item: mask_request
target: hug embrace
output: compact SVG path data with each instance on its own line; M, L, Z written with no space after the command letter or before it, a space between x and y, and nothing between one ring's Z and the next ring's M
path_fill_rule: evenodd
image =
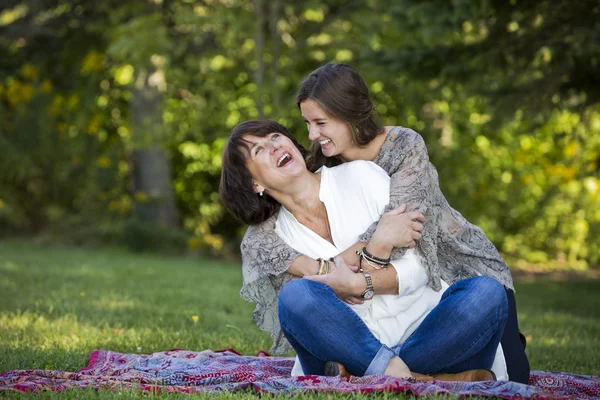
M366 83L354 69L344 64L327 64L312 72L299 86L297 106L306 123L312 145L310 152L302 147L284 126L272 121L247 121L234 127L224 152L220 191L222 203L241 221L250 225L242 242L243 279L242 297L257 304L253 316L259 327L271 333L274 343L271 351L278 354L294 349L297 357L292 375L381 374L423 380L507 380L528 383L529 367L523 338L518 329L516 303L510 270L484 232L451 207L440 190L436 169L429 161L424 141L418 133L400 126L379 126Z

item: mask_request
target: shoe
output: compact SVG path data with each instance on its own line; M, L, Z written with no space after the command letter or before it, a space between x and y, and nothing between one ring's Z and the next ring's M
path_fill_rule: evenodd
M431 381L435 380L442 381L453 381L476 382L481 381L496 380L496 376L491 370L483 369L475 369L454 374L442 373L427 375L416 373L412 373L413 377L414 378L420 381Z
M351 375L341 363L331 361L327 361L324 367L324 376L335 376L346 377L351 376Z

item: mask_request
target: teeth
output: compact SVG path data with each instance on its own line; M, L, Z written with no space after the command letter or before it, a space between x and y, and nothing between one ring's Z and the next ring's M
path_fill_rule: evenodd
M320 145L322 145L322 146L327 144L331 142L331 140L329 139L325 139L327 140L319 141Z
M287 154L282 155L278 161L277 164L278 167L281 166L282 162L286 160L288 158L290 158L290 155L286 153Z

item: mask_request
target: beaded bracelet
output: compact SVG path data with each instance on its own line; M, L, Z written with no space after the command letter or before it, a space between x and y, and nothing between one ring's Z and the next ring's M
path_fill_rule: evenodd
M385 265L377 264L366 258L364 254L362 252L356 251L356 254L359 255L359 270L361 273L364 272L362 265L363 260L375 270L378 270L383 269L387 270L387 264Z
M365 257L366 258L376 263L381 265L388 264L391 260L391 258L381 258L374 256L367 251L366 247L363 247L362 250L361 250Z
M365 248L362 248L364 249L360 251L356 251L356 253L359 257L359 270L362 274L363 270L362 265L363 259L364 259L366 263L370 265L373 269L377 270L382 269L387 270L389 262L389 260L387 263L383 263L382 259L377 258L377 260L371 258L364 253Z
M383 269L387 269L387 265L385 265L377 264L364 257L363 257L368 265L372 267L373 269L378 270Z

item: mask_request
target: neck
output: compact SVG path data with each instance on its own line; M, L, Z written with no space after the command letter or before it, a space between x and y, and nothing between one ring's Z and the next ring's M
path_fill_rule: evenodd
M366 146L362 147L355 145L340 154L341 159L346 162L358 160L364 160L373 161L378 155L381 150L387 134L389 127L385 127L381 134L379 134L370 142Z
M270 195L287 209L299 220L312 220L316 209L321 206L321 202L319 198L320 184L320 175L307 171L308 172L291 180L286 185L284 191L271 191Z

